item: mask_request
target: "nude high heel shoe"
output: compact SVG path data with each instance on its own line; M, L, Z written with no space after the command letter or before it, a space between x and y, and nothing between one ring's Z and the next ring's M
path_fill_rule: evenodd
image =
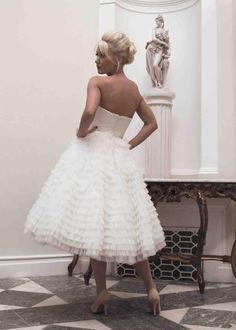
M108 312L107 305L108 302L111 298L111 294L105 289L102 291L101 291L94 303L91 306L91 312L95 314L104 313L107 317L107 310Z
M157 292L156 288L153 288L149 290L148 295L148 299L150 307L153 312L153 315L156 316L158 314L160 314L161 308L160 303L160 299L158 291Z

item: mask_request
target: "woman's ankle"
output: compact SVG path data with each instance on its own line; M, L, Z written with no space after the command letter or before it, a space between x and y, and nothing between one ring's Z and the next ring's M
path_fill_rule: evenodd
M151 283L150 284L146 289L147 289L147 293L148 292L153 289L157 290L157 288L155 282L154 281Z
M107 288L106 287L102 287L102 288L97 289L97 297L102 291L106 290L107 292Z

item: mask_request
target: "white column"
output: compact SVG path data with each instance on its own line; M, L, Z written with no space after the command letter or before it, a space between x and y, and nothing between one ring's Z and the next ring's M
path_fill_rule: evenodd
M161 89L153 88L150 92L145 94L144 96L147 102L150 106L156 118L158 124L158 128L145 142L145 178L169 178L171 170L171 127L172 101L175 96L169 89Z
M216 0L205 0L201 2L201 80L201 167L199 173L202 176L208 176L216 175L218 171L218 78L217 65L218 65L217 42L217 23Z

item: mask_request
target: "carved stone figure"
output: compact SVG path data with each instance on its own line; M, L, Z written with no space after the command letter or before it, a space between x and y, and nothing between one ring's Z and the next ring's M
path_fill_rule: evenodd
M169 67L170 48L169 45L169 35L168 30L164 30L164 20L162 15L158 15L155 20L157 26L153 29L152 36L152 40L147 42L145 49L146 49L146 69L150 76L152 83L153 87L161 88L165 87L166 83L167 72Z

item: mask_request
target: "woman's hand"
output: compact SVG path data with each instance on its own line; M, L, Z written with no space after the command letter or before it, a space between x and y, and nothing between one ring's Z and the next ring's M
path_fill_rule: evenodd
M89 134L95 131L98 127L98 126L93 125L92 127L87 130L87 134Z
M94 126L94 125L88 129L85 135L81 136L83 135L79 135L78 131L79 133L79 128L77 128L76 132L76 136L80 138L83 137L84 137L93 132L97 129L97 126Z

